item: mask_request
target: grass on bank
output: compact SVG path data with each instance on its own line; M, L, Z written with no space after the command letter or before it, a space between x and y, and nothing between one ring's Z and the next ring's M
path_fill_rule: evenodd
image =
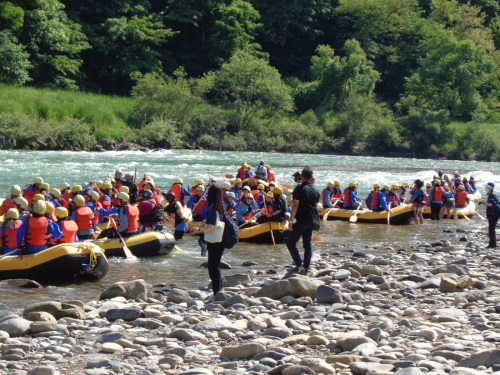
M134 138L128 125L129 115L135 105L135 101L131 98L108 96L81 92L0 85L0 114L23 115L30 118L56 124L65 122L71 119L77 119L95 129L95 134L98 139L102 138L118 140Z

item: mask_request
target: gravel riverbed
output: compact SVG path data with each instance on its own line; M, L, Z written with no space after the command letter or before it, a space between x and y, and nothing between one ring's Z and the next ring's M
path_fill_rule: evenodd
M376 251L338 246L316 257L310 277L286 274L284 265L268 271L257 271L247 262L247 272L224 270L225 288L213 298L206 285L192 290L163 283L148 285L142 280L116 283L103 292L98 301L49 301L27 305L24 310L0 318L0 373L20 375L81 374L202 374L242 375L247 374L335 374L356 375L387 374L407 375L432 374L471 375L483 373L500 375L500 252L483 248L483 240L450 242L443 233L443 239L434 243L413 243L403 248L389 247Z

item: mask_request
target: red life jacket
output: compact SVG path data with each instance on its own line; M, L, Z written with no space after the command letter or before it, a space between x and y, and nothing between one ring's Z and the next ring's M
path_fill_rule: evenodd
M402 192L399 196L401 201L403 201L405 197L406 193L406 189L402 187L399 188L403 191Z
M275 175L273 170L269 169L266 171L268 172L267 179L269 181L276 181Z
M271 214L273 211L273 202L266 202L268 201L264 202L263 209L261 213L261 216L265 216L267 214Z
M434 201L444 201L443 197L444 189L443 187L438 186L434 188L433 202Z
M17 199L17 197L15 198L9 198L5 199L0 207L0 215L4 215L9 209L14 208L15 208L15 199Z
M78 229L78 225L72 220L66 220L61 222L62 236L58 241L58 243L71 243L76 242L75 234L77 233Z
M93 228L92 217L92 211L89 207L85 206L81 206L83 207L78 207L76 210L76 222L78 226L78 231L84 230L88 230L92 228Z
M137 230L138 228L139 209L135 206L129 205L125 206L128 223L128 226L126 230L128 232L133 232Z
M370 207L374 207L378 208L379 206L379 191L375 191L371 192L371 198Z
M94 217L92 221L93 224L97 225L99 223L100 215L99 213L95 208L102 208L102 204L99 202L95 202L94 210Z
M253 216L253 209L251 205L247 205L247 209L249 210L244 216L245 220L250 220Z
M466 203L467 193L466 191L459 191L457 193L455 202L456 206L466 206L467 202Z
M18 247L16 235L19 228L23 222L19 219L15 219L14 222L14 227L15 228L11 229L4 227L5 231L5 235L4 240L3 242L5 247L9 248L13 248L13 249Z
M184 198L184 194L182 194L182 185L179 183L175 183L171 185L170 190L175 196L175 199L178 201L182 201Z
M47 244L47 240L50 233L49 222L47 218L42 216L43 217L30 217L28 220L28 227L26 237L26 244L32 246L42 246Z
M67 202L73 198L72 194L70 190L67 190L61 197L61 199L63 199Z
M33 199L34 195L40 192L40 189L35 189L33 185L32 184L28 184L24 186L26 187L25 188L29 186L33 186L29 189L24 190L23 188L23 192L24 198L28 200L30 207L33 203Z
M254 198L255 202L258 203L260 202L260 195L261 191L259 190L252 190L251 193Z
M343 198L344 196L343 203L345 205L351 205L352 203L350 198L351 188L346 188L343 193Z
M246 179L247 173L247 169L242 167L240 169L239 167L237 174L238 174L238 178L242 180Z
M342 191L339 189L335 189L335 188L332 190L333 194L331 194L332 199L332 203L334 199L340 200L342 197Z
M197 190L197 186L195 186L190 190L191 194L192 195L196 194Z
M196 207L193 212L197 214L201 214L203 208L207 200L206 198L203 198L199 200L199 201L196 205Z
M390 205L393 207L397 205L398 204L397 195L396 193L390 192L388 195L389 199L392 204Z

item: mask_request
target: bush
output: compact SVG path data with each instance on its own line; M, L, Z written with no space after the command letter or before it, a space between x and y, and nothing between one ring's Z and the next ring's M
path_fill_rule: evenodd
M156 119L141 128L138 134L138 141L145 146L155 148L165 148L169 149L174 148L181 148L183 144L182 135L178 130L174 122L169 120L162 120Z

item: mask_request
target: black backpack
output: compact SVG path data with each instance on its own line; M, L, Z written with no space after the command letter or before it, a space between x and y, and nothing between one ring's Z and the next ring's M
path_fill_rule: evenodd
M487 217L490 218L495 219L499 219L500 217L500 204L496 198L492 203L493 204L492 207L489 207Z
M227 214L223 214L223 220L225 224L222 243L223 242L225 248L230 249L234 247L237 242L238 244L239 238L239 229L234 220Z

